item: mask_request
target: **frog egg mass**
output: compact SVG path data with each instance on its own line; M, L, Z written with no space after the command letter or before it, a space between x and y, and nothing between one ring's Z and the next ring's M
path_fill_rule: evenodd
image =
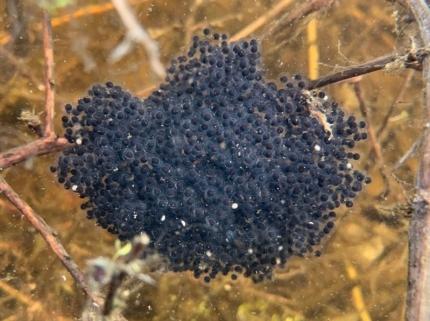
M270 278L275 266L285 264L289 257L310 253L334 227L335 211L343 204L347 207L353 206L353 200L370 179L352 165L361 155L352 151L358 141L366 139L365 123L345 114L340 107L322 92L306 90L306 81L299 76L279 78L281 86L266 80L261 66L259 45L256 40L228 42L227 36L205 29L202 37L195 36L185 56L180 56L170 64L165 82L147 98L140 99L110 82L92 87L87 96L79 100L76 106L66 105L62 120L66 137L72 146L64 150L53 170L57 173L59 182L85 199L82 209L103 228L125 240L144 232L150 236L150 247L167 258L169 269L173 271L191 271L209 281L218 274L230 274L234 280L239 273L258 281Z

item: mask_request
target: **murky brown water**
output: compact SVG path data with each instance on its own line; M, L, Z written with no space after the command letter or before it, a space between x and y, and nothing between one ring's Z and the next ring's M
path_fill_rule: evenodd
M256 284L242 278L235 282L221 277L208 285L186 273L179 274L169 273L160 276L156 287L144 287L131 297L125 314L129 320L187 320L356 321L396 321L402 319L406 284L408 199L413 195L413 178L418 163L415 155L399 166L395 165L418 138L423 125L420 74L405 70L376 73L362 77L359 82L364 102L369 111L371 124L378 130L387 112L394 103L394 110L379 138L383 158L375 158L370 142L359 145L364 155L359 166L367 169L374 181L361 195L354 208L339 215L336 231L326 243L319 258L296 258L290 261L286 269L277 271L273 281ZM116 12L104 1L71 1L70 5L53 13L57 122L57 131L61 132L59 120L63 105L82 96L93 83L111 80L142 96L159 83L159 79L149 68L144 47L138 45L118 62L111 64L107 62L109 55L124 36L124 28ZM85 298L58 260L47 248L43 240L5 199L0 198L0 320L75 320L79 318ZM16 60L7 59L0 50L0 152L29 141L36 137L18 118L24 110L37 114L43 111L43 59L41 43L41 11L34 1L22 1L22 15L15 23L7 13L7 0L0 0L0 43ZM317 16L317 44L319 51L319 74L323 75L355 63L366 61L408 45L406 40L396 35L392 8L386 0L339 0L328 11ZM45 220L59 232L60 238L79 266L84 267L87 260L102 255L110 256L113 251L114 237L88 220L79 208L80 199L57 184L48 167L56 158L55 154L27 161L1 173L14 188ZM250 0L178 1L142 1L131 1L140 21L159 44L162 62L166 63L185 49L190 35L208 24L220 31L234 34L263 15L279 1ZM308 74L308 57L307 26L310 18L290 26L283 26L283 14L304 1L291 1L291 5L252 34L263 42L263 59L268 75L275 77L282 72ZM326 89L348 111L360 116L359 101L354 90L354 83L346 82L330 86ZM25 36L13 43L8 37L17 27L21 27ZM385 183L380 169L389 177ZM404 87L404 95L395 101Z

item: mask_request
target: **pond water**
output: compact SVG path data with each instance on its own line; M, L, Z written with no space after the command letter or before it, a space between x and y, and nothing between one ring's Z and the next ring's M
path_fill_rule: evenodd
M361 119L366 109L369 125L377 134L376 145L369 141L357 144L362 156L355 166L363 170L372 178L351 209L341 208L338 212L335 230L320 248L321 256L293 257L284 268L276 269L272 280L255 284L248 278L240 277L235 281L220 275L208 284L187 272L154 274L156 286L142 285L131 294L123 314L129 320L188 320L355 321L395 321L403 319L406 288L407 256L407 232L418 154L412 150L410 157L403 158L419 138L423 126L422 85L420 72L393 68L327 86L323 89L348 112ZM293 21L288 18L307 1L230 0L159 1L129 0L139 21L158 44L162 63L167 66L171 59L187 50L192 36L208 26L217 31L235 35L251 25L257 27L245 36L259 39L262 49L262 59L266 76L274 79L283 73L298 73L314 79L346 67L411 47L408 31L396 24L396 8L384 0L334 1L329 8ZM151 69L145 48L137 43L117 59L112 59L113 50L124 40L126 30L111 2L68 0L66 6L52 10L56 95L55 131L62 134L61 117L65 103L75 103L95 83L113 81L140 97L145 97L160 84L160 77ZM0 320L79 320L85 305L85 296L40 236L5 198L0 198ZM46 1L0 0L0 74L0 152L38 138L22 119L26 113L43 119L44 98L43 85L42 11L39 5ZM48 168L59 158L56 153L31 159L5 170L1 174L21 196L56 230L65 247L79 266L84 268L88 260L101 256L111 257L114 252L115 237L85 218L85 212L80 209L81 199L61 186Z

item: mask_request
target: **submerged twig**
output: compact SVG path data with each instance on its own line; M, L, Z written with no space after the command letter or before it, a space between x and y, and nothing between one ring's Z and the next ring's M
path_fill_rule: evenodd
M44 137L29 143L4 152L0 153L0 170L7 168L36 155L41 155L60 150L68 145L67 139L61 138L57 138L54 131L54 124L55 95L53 79L54 75L53 67L54 63L52 40L52 29L49 15L45 11L43 19L43 51L45 63L45 77L44 82L45 86L45 122Z
M383 69L388 69L394 65L397 67L410 68L418 70L422 69L423 59L429 55L429 50L423 48L416 50L412 50L403 55L395 53L383 56L362 64L349 67L342 71L333 73L310 82L307 89L314 89L335 83Z
M27 144L11 149L0 154L0 170L2 170L26 160L34 156L42 155L58 151L65 148L70 145L65 138L59 138L45 137L36 140Z
M36 301L29 296L16 289L10 285L6 282L5 282L0 279L0 290L6 293L17 301L29 307L29 308L33 313L43 311L44 307L43 306L40 302Z
M270 35L274 35L278 32L297 25L299 21L304 21L307 17L314 13L331 8L331 7L335 0L307 0L309 1L304 1L290 11L283 14L280 18L275 20L269 28L266 29L262 35L262 39ZM293 37L287 37L287 39L279 39L279 41L275 47L276 49L280 48ZM298 33L293 33L294 37Z
M408 73L404 82L398 94L393 101L383 119L381 122L376 134L377 137L379 138L385 129L394 111L396 106L403 98L409 86L415 72L415 71L411 69Z
M318 23L317 19L312 19L308 24L307 29L307 33L308 55L308 78L312 80L317 79L319 75L319 52L317 40L318 40Z
M185 35L184 40L184 45L188 45L188 44L191 40L193 31L192 26L195 25L195 20L196 12L202 4L204 0L194 0L189 9L189 15L184 24Z
M381 146L377 138L376 132L374 127L370 119L369 111L368 107L365 102L359 80L352 83L354 90L356 96L359 103L360 112L367 124L367 127L369 139L373 151L376 156L376 162L378 166L380 174L383 180L384 184L384 190L380 195L384 197L388 195L389 191L389 182L388 175L386 172L384 159Z
M0 169L7 168L32 156L44 154L61 149L68 145L67 139L61 138L57 138L55 134L53 125L55 100L53 84L53 66L54 62L53 55L51 23L49 15L44 11L43 23L44 27L43 36L43 49L45 61L45 114L46 112L44 137L22 146L10 150L0 154ZM72 276L76 282L83 290L90 299L93 304L100 305L101 301L92 292L87 284L83 274L67 252L58 238L56 232L20 197L4 179L0 175L0 192L17 208L44 239L54 253L60 260Z
M70 273L77 283L90 298L96 303L98 299L94 297L86 282L83 274L63 246L57 236L57 232L52 229L26 202L19 197L19 196L4 179L0 176L0 191L26 218L35 229L39 232L51 249L61 261L66 268Z
M33 72L22 60L18 58L14 55L8 50L4 47L0 47L0 57L7 60L18 69L19 72L24 76L28 77L29 80L34 84L37 89L41 91L44 89L44 85L37 79Z
M370 120L369 110L364 100L362 91L359 81L353 83L353 88L356 96L359 103L359 107L361 115L365 118L367 124L368 132L370 143L376 155L377 161L381 167L384 163L382 152L382 149L377 139L374 127Z
M44 11L43 24L43 49L45 64L45 120L45 124L44 137L54 137L55 135L53 121L54 121L55 105L55 98L54 75L54 60L53 55L52 32L52 28L50 18L48 13Z
M111 0L116 9L123 23L127 29L127 34L125 38L114 50L111 54L110 59L112 61L116 61L122 58L122 56L129 52L134 42L137 42L141 44L145 47L149 60L150 65L153 71L161 78L165 78L165 70L163 64L161 63L158 45L149 35L145 29L140 25L131 8L127 0Z
M394 166L393 165L392 171L394 171L401 167L407 160L413 156L421 149L423 142L424 135L421 135L412 145L406 152L403 156L399 158L399 159ZM427 128L426 131L428 130Z
M408 284L406 314L406 321L425 321L430 320L430 277L430 210L429 206L430 200L430 131L426 130L424 134L423 139L423 152L416 182L417 193L415 201L415 211L411 219L409 233L409 251L408 274ZM414 16L419 29L424 47L430 47L430 9L425 0L405 0L404 3L408 5ZM429 120L430 114L430 59L423 59L423 76L425 88L425 108L427 121Z
M381 121L377 130L376 131L376 137L379 142L382 135L387 128L390 120L395 110L396 105L402 100L409 86L415 72L416 71L410 68L405 80L402 85L397 96L393 100L387 112L384 116L382 121ZM398 169L407 159L415 153L415 151L422 145L417 146L417 142L414 143L415 148L410 149L404 156L400 158L398 162L389 170L391 173ZM366 156L366 160L371 160L375 154L374 149L370 149ZM386 142L386 140L379 143L380 145L384 145ZM420 137L419 140L422 141L422 137Z
M106 287L107 291L103 306L97 311L91 311L97 320L117 315L123 305L121 298L125 279L129 277L136 279L150 285L155 285L155 281L146 273L161 268L162 259L156 254L144 253L149 241L148 235L144 234L134 238L133 241L126 243L115 254L113 259L102 258L97 258L90 261L87 271L88 280L94 292L100 294ZM87 316L90 312L87 307L83 313L83 319L86 320Z
M246 26L230 38L231 42L239 40L248 36L263 26L267 21L271 21L273 18L279 14L292 3L292 0L280 0L273 8L269 10L263 15Z
M349 262L345 263L346 267L345 267L347 274L348 278L353 282L357 284L352 288L351 293L353 303L358 315L359 315L361 321L372 321L372 319L365 304L363 292L360 286L357 281L358 277L358 273L354 266Z

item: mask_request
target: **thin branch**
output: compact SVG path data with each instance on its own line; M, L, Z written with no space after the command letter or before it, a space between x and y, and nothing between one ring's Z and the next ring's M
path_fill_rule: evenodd
M402 101L405 94L415 73L414 70L409 70L409 71L403 84L398 94L393 101L383 119L381 122L379 127L377 131L377 137L379 138L382 134L387 126L390 119L394 111L397 104L401 101Z
M314 18L310 20L307 26L307 41L308 49L307 47L308 59L308 75L309 79L317 79L319 76L319 64L320 58L318 42L318 20Z
M53 67L54 61L53 57L52 32L50 18L48 14L44 11L43 24L43 43L45 63L45 105L46 119L44 137L22 146L10 150L0 154L0 170L11 166L36 155L41 155L64 148L69 144L66 139L56 137L53 126L55 101L53 79ZM56 255L88 297L94 306L100 307L103 301L93 294L87 283L83 274L63 246L57 236L57 232L55 231L17 194L5 180L0 175L0 193L4 195L26 218L29 222L40 234L54 253Z
M62 263L70 273L77 283L92 300L94 302L98 302L98 298L94 297L85 279L83 274L63 246L57 236L57 232L52 229L26 202L22 200L19 196L4 179L0 176L0 191L26 218L30 223L41 235L54 253L55 253Z
M406 152L403 156L402 155L393 167L392 166L392 171L395 171L405 164L405 162L413 156L421 149L423 142L424 135L421 135L412 145ZM428 128L424 131L424 132L428 130Z
M117 251L111 259L100 257L92 260L88 263L87 272L88 282L96 295L105 297L104 304L97 309L92 306L87 306L84 310L82 316L82 320L125 320L121 313L126 298L134 291L128 286L122 283L128 277L130 277L129 281L139 280L150 285L155 285L155 281L148 273L163 270L164 262L158 254L154 253L144 253L150 240L145 233L135 237L132 241L127 243ZM126 297L123 295L126 288L128 293ZM103 296L103 292L108 292L104 295Z
M149 60L150 65L153 71L161 78L165 78L165 69L160 60L160 57L158 45L149 35L145 29L140 24L135 16L131 7L127 0L112 0L112 2L128 32L128 33L123 42L116 48L121 55L119 58L118 55L111 55L111 60L116 61L125 54L124 50L129 50L132 42L136 42L141 43L145 47Z
M359 107L361 114L365 120L367 124L367 130L370 142L372 149L376 156L376 162L379 168L380 174L383 180L384 184L384 190L381 194L382 197L386 197L389 192L389 184L388 175L386 172L384 159L381 146L378 140L375 129L371 121L371 115L369 114L369 110L365 102L359 80L352 83L354 90L356 96L359 103Z
M280 0L274 7L245 27L231 37L229 41L236 41L246 37L250 35L269 21L270 21L279 14L292 3L292 0Z
M57 138L45 137L36 140L25 145L20 146L9 150L0 154L0 170L2 170L26 160L34 156L47 154L61 150L65 148L70 145L65 138Z
M358 271L350 262L346 261L345 264L345 269L349 280L353 283L355 283L351 290L351 295L353 304L357 314L359 315L361 321L372 321L370 314L366 305L362 288L360 285Z
M71 22L71 21L76 22L76 20L89 16L100 15L110 11L114 10L114 7L110 1L106 2L97 4L90 4L85 6L81 6L75 11L58 16L54 17L51 21L53 28L58 27ZM0 34L0 46L7 45L12 39L12 35L9 33ZM148 2L148 0L131 0L128 2L132 5L136 5L141 3ZM38 29L42 29L42 25L37 22L36 27Z
M10 285L6 282L0 279L0 290L6 293L17 301L28 306L33 311L31 312L39 311L43 311L44 308L40 302L34 300L30 297L20 291L19 291Z
M189 10L189 15L185 21L184 24L183 29L185 30L184 43L185 46L188 46L192 38L192 35L193 31L192 26L196 24L195 23L196 14L198 11L199 7L203 4L203 0L194 0L192 4L190 5ZM207 22L206 20L205 23Z
M387 128L390 120L395 110L398 103L402 101L407 89L409 86L414 74L416 70L410 69L407 75L405 80L399 90L399 94L394 98L387 112L380 123L378 128L376 132L376 137L379 141L382 135ZM407 152L405 156L408 155L406 158L401 158L390 170L391 173L396 170L403 165L403 162L407 160L407 158L413 155ZM369 163L365 166L371 165L369 164L373 159L374 153L374 149L370 149L365 158ZM388 138L379 143L384 146ZM422 142L422 137L420 139Z
M108 290L102 311L103 315L106 316L110 315L111 313L114 309L114 301L118 291L121 285L125 279L127 275L128 274L123 271L118 271L120 272L115 273L108 285Z
M376 154L377 162L380 166L383 166L384 162L382 151L382 149L377 139L374 127L370 120L369 110L364 100L362 90L359 82L357 81L353 83L353 88L356 96L359 103L359 107L361 114L367 123L367 129L371 146L375 153Z
M348 67L347 69L331 74L309 82L308 89L313 89L318 88L335 83L383 69L389 69L394 67L398 68L403 67L419 70L421 69L424 58L428 56L430 52L426 49L423 48L413 51L412 50L404 55L400 55L396 53L383 56L362 64Z
M41 91L45 89L42 83L36 77L32 71L23 61L12 54L5 48L4 47L0 47L0 57L7 59L10 63L16 67L22 75L28 77L29 79L35 86L37 88Z
M295 28L298 29L294 32L291 32L289 36L285 37L285 30L290 30L292 26L296 26L301 22L306 22L306 18L312 14L318 12L322 10L326 10L330 9L334 2L334 0L306 0L308 1L303 1L297 6L290 11L282 15L279 19L275 19L270 27L265 30L261 37L265 38L269 35L275 35L276 46L270 50L277 50L280 48L285 47L286 43L297 35L300 28ZM282 30L282 37L277 37L276 34Z
M409 235L408 287L406 305L406 321L426 321L430 320L430 211L429 205L430 201L430 131L426 130L423 139L423 151L416 182L417 194L414 204L415 210L411 218ZM430 9L425 0L405 0L404 3L409 6L414 16L418 26L424 47L429 49L430 45ZM430 118L430 62L428 58L423 61L423 78L425 86L425 100L426 116L427 122Z
M46 113L45 124L44 137L22 146L17 147L0 154L0 170L14 165L36 155L41 155L60 150L68 146L67 140L63 138L56 138L53 125L54 121L55 96L54 83L53 84L54 75L53 65L54 65L52 37L52 29L49 15L44 11L43 24L43 48L45 64L45 115Z
M53 53L52 34L52 30L51 21L48 13L45 10L43 20L43 48L45 64L45 111L46 117L44 135L46 137L55 137L53 121L54 123L55 101L54 74L54 62Z
M108 290L102 311L104 316L109 316L114 309L114 302L121 285L129 273L124 267L128 266L128 265L137 260L141 265L141 269L145 263L145 259L142 258L143 253L149 242L149 239L145 233L143 235L135 237L132 241L130 245L129 252L123 256L119 255L114 261L116 268L115 268L108 286ZM154 285L155 281L151 279L148 275L146 279L150 285Z

